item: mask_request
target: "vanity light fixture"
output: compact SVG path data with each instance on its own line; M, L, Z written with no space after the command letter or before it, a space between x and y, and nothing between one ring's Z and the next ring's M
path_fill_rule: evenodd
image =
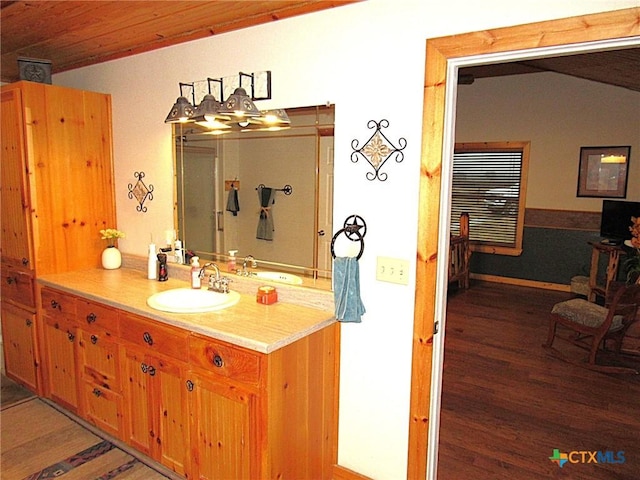
M194 113L195 108L192 103L195 103L195 92L194 83L179 83L180 91L180 95L171 109L165 120L165 123L185 123L191 120ZM192 104L184 95L183 87L191 87Z
M207 78L208 93L204 95L201 103L194 107L195 103L195 82L187 83L180 83L180 95L166 119L164 123L177 123L194 122L211 130L215 134L224 133L233 127L238 128L242 131L249 130L276 130L289 127L291 122L285 110L281 109L266 110L260 111L253 101L271 99L271 71L250 74L239 72L237 86L225 101L223 79ZM212 92L211 84L215 82L219 83L220 103ZM193 101L189 102L183 91L183 87L191 87ZM250 84L245 87L242 80L250 79ZM255 96L258 89L260 97Z

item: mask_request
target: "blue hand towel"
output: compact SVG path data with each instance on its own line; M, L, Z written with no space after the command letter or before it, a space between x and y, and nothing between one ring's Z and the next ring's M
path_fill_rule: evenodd
M361 300L360 293L359 270L358 258L354 257L338 257L334 259L333 276L333 284L336 319L343 322L350 322L361 323L361 317L365 312L365 308Z

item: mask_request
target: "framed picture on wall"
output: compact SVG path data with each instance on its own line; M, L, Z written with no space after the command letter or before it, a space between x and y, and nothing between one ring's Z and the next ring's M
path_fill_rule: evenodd
M631 146L612 146L608 147L581 147L580 152L577 197L598 197L625 198L626 194L630 153Z

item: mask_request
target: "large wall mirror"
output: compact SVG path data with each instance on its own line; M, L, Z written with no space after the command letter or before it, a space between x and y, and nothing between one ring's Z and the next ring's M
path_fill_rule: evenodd
M252 255L258 262L257 271L289 272L304 279L304 284L329 289L332 263L330 247L332 233L333 191L334 105L285 109L291 121L290 127L275 131L253 130L232 130L224 134L216 134L194 123L174 125L176 188L176 204L175 227L185 247L203 259L217 261L221 267L226 264L231 249L237 251L237 262L240 267L245 256Z

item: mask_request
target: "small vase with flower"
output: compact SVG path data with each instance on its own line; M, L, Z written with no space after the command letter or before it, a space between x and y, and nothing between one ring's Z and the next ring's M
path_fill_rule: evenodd
M101 237L103 240L107 240L108 245L102 252L101 260L103 268L109 270L117 269L121 267L122 261L121 253L116 246L116 242L118 238L124 238L126 234L116 229L109 228L109 229L100 230Z

